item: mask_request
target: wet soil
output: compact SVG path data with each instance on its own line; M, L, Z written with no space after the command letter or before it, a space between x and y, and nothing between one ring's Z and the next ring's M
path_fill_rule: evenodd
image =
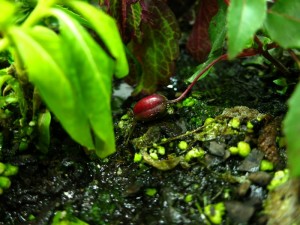
M264 204L270 192L267 187L275 172L286 167L285 147L278 144L276 137L281 137L281 121L287 109L286 102L292 87L283 95L277 92L281 89L272 82L280 76L271 69L251 64L242 64L239 60L232 62L223 62L194 88L188 101L172 106L165 117L150 122L134 124L130 117L130 109L139 97L130 97L124 100L114 98L116 109L114 114L117 145L117 152L106 159L100 160L70 140L58 124L54 124L52 131L53 138L49 152L46 156L32 148L24 152L19 152L12 156L4 153L11 150L2 148L2 161L19 166L19 173L11 178L12 186L0 196L0 224L7 225L35 224L40 225L52 224L54 216L61 212L61 221L74 221L70 224L106 224L248 224L267 224L269 220L268 215L264 210ZM180 81L184 72L180 71L169 87L159 90L171 99L183 89L185 83ZM251 144L251 153L243 158L228 151L230 146L235 146L241 141ZM205 155L186 160L186 154L193 148L201 149ZM273 162L274 168L268 171L260 171L260 164L263 159ZM158 158L148 156L158 151L158 145L167 151L163 154L156 154ZM239 118L239 127L230 125L233 118ZM182 141L188 144L186 149L178 144ZM141 161L133 159L138 154L142 155ZM249 120L253 126L249 131L247 124ZM208 118L212 118L214 122L205 124ZM173 165L176 158L177 165Z

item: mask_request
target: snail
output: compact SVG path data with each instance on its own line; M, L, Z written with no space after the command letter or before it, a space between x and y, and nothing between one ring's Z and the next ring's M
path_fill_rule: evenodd
M133 109L134 118L139 121L145 121L152 120L159 117L164 114L167 108L168 102L169 102L165 96L158 94L153 94L143 98L136 103Z

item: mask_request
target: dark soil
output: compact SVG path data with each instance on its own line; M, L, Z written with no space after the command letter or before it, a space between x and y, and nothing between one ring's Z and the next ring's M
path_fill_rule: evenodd
M66 220L75 221L75 217L89 224L145 224L149 225L160 224L212 224L214 214L219 210L216 205L222 202L225 208L221 224L266 224L269 216L263 213L263 203L269 193L266 187L276 170L285 168L285 150L277 145L273 135L280 136L280 122L286 111L286 100L291 88L283 96L276 91L281 89L272 82L280 76L271 69L251 64L242 65L240 61L220 63L215 70L198 84L191 96L195 103L191 106L177 105L173 107L173 113L155 121L136 124L131 134L130 119L122 121L127 125L121 129L119 125L121 118L135 102L138 98L130 98L123 102L122 109L115 114L117 153L104 160L98 159L91 154L87 154L84 150L69 139L57 124L52 129L52 143L48 154L44 155L32 148L24 152L18 152L12 157L5 153L11 150L3 148L1 161L19 166L19 173L11 179L12 186L0 196L0 224L7 225L35 224L44 225L51 224L56 211L64 211ZM262 121L257 121L248 114L241 119L241 127L234 133L220 133L212 138L200 139L203 130L199 129L190 135L179 137L184 133L201 127L207 117L211 117L218 121L228 123L234 116L219 116L225 108L231 108L236 106L246 106L266 115ZM189 149L193 147L202 148L206 157L199 159L192 159L188 164L179 162L177 166L165 171L155 168L156 162L143 161L135 163L133 159L136 151L147 155L155 142L166 148L166 154L159 159L165 160L171 155L180 159L187 152L178 148L178 143L183 140L188 143ZM261 158L272 160L264 150L265 146L257 140L262 139L261 132L273 123L275 117L278 123L268 128L273 139L268 143L272 146L278 159L274 161L275 169L267 172L258 171ZM227 153L228 147L235 145L240 141L248 141L251 145L252 160ZM160 90L171 99L175 94L174 88L181 90L180 70L174 87ZM132 140L138 140L148 132L153 136L141 147ZM245 125L249 118L255 125L253 133L247 133ZM159 142L164 138L168 140L168 144ZM254 159L254 165L244 166ZM204 209L210 207L210 216ZM155 134L150 129L159 130ZM128 143L126 135L130 135ZM71 224L81 224L77 221ZM147 149L145 154L142 149Z

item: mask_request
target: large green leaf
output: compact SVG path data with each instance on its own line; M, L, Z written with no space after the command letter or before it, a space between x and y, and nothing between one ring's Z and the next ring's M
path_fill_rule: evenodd
M112 77L115 70L115 60L108 55L93 39L83 27L75 20L67 14L60 10L54 9L50 12L59 20L60 28L60 37L62 38L64 45L60 47L62 52L68 52L67 59L69 71L67 75L72 84L72 87L77 91L78 99L83 107L84 113L90 125L94 135L96 151L99 157L105 157L115 151L113 125L110 106L111 90Z
M230 59L231 59L238 55L243 49L247 47L247 45L251 40L256 32L262 25L266 16L267 4L266 0L231 0L229 5L227 18L228 32L228 55Z
M271 9L268 10L268 14L265 23L265 27L267 31L273 40L279 43L282 47L287 48L300 48L300 0L278 0Z
M87 20L100 37L102 41L103 41L109 52L114 58L116 62L115 65L115 69L114 73L119 79L127 75L129 70L123 45L115 20L111 17L102 11L98 9L87 3L80 1L69 1L70 6L73 8Z
M12 3L8 1L4 0L5 1L1 0L0 3L1 12L0 15L0 28L1 30L5 28L9 25L10 25L13 20L13 17L16 10L16 6Z
M29 79L37 88L43 99L51 110L60 121L70 136L82 145L92 149L94 146L90 130L89 122L84 113L83 108L78 100L78 93L76 93L70 81L66 75L69 69L65 63L69 59L64 59L61 47L63 44L58 36L53 36L41 35L37 41L34 35L29 35L33 32L31 31L26 32L20 28L12 28L10 31L10 35L16 49L17 53L21 58L25 66ZM42 38L43 40L43 44L41 44Z
M300 99L300 85L298 84L292 96L289 100L288 102L289 106L289 109L284 120L284 131L286 138L287 145L288 161L289 167L291 170L291 175L294 176L300 176L300 166L299 162L300 156L300 143L299 139L300 129L300 103L299 105Z

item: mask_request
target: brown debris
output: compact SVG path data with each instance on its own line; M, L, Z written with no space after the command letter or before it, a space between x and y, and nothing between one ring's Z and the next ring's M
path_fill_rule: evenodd
M276 143L276 138L278 135L278 131L280 130L282 118L280 117L276 117L276 118L272 120L264 126L260 132L260 134L258 140L258 146L261 151L265 154L265 158L275 164L273 165L278 165L280 161L280 158L278 150Z

